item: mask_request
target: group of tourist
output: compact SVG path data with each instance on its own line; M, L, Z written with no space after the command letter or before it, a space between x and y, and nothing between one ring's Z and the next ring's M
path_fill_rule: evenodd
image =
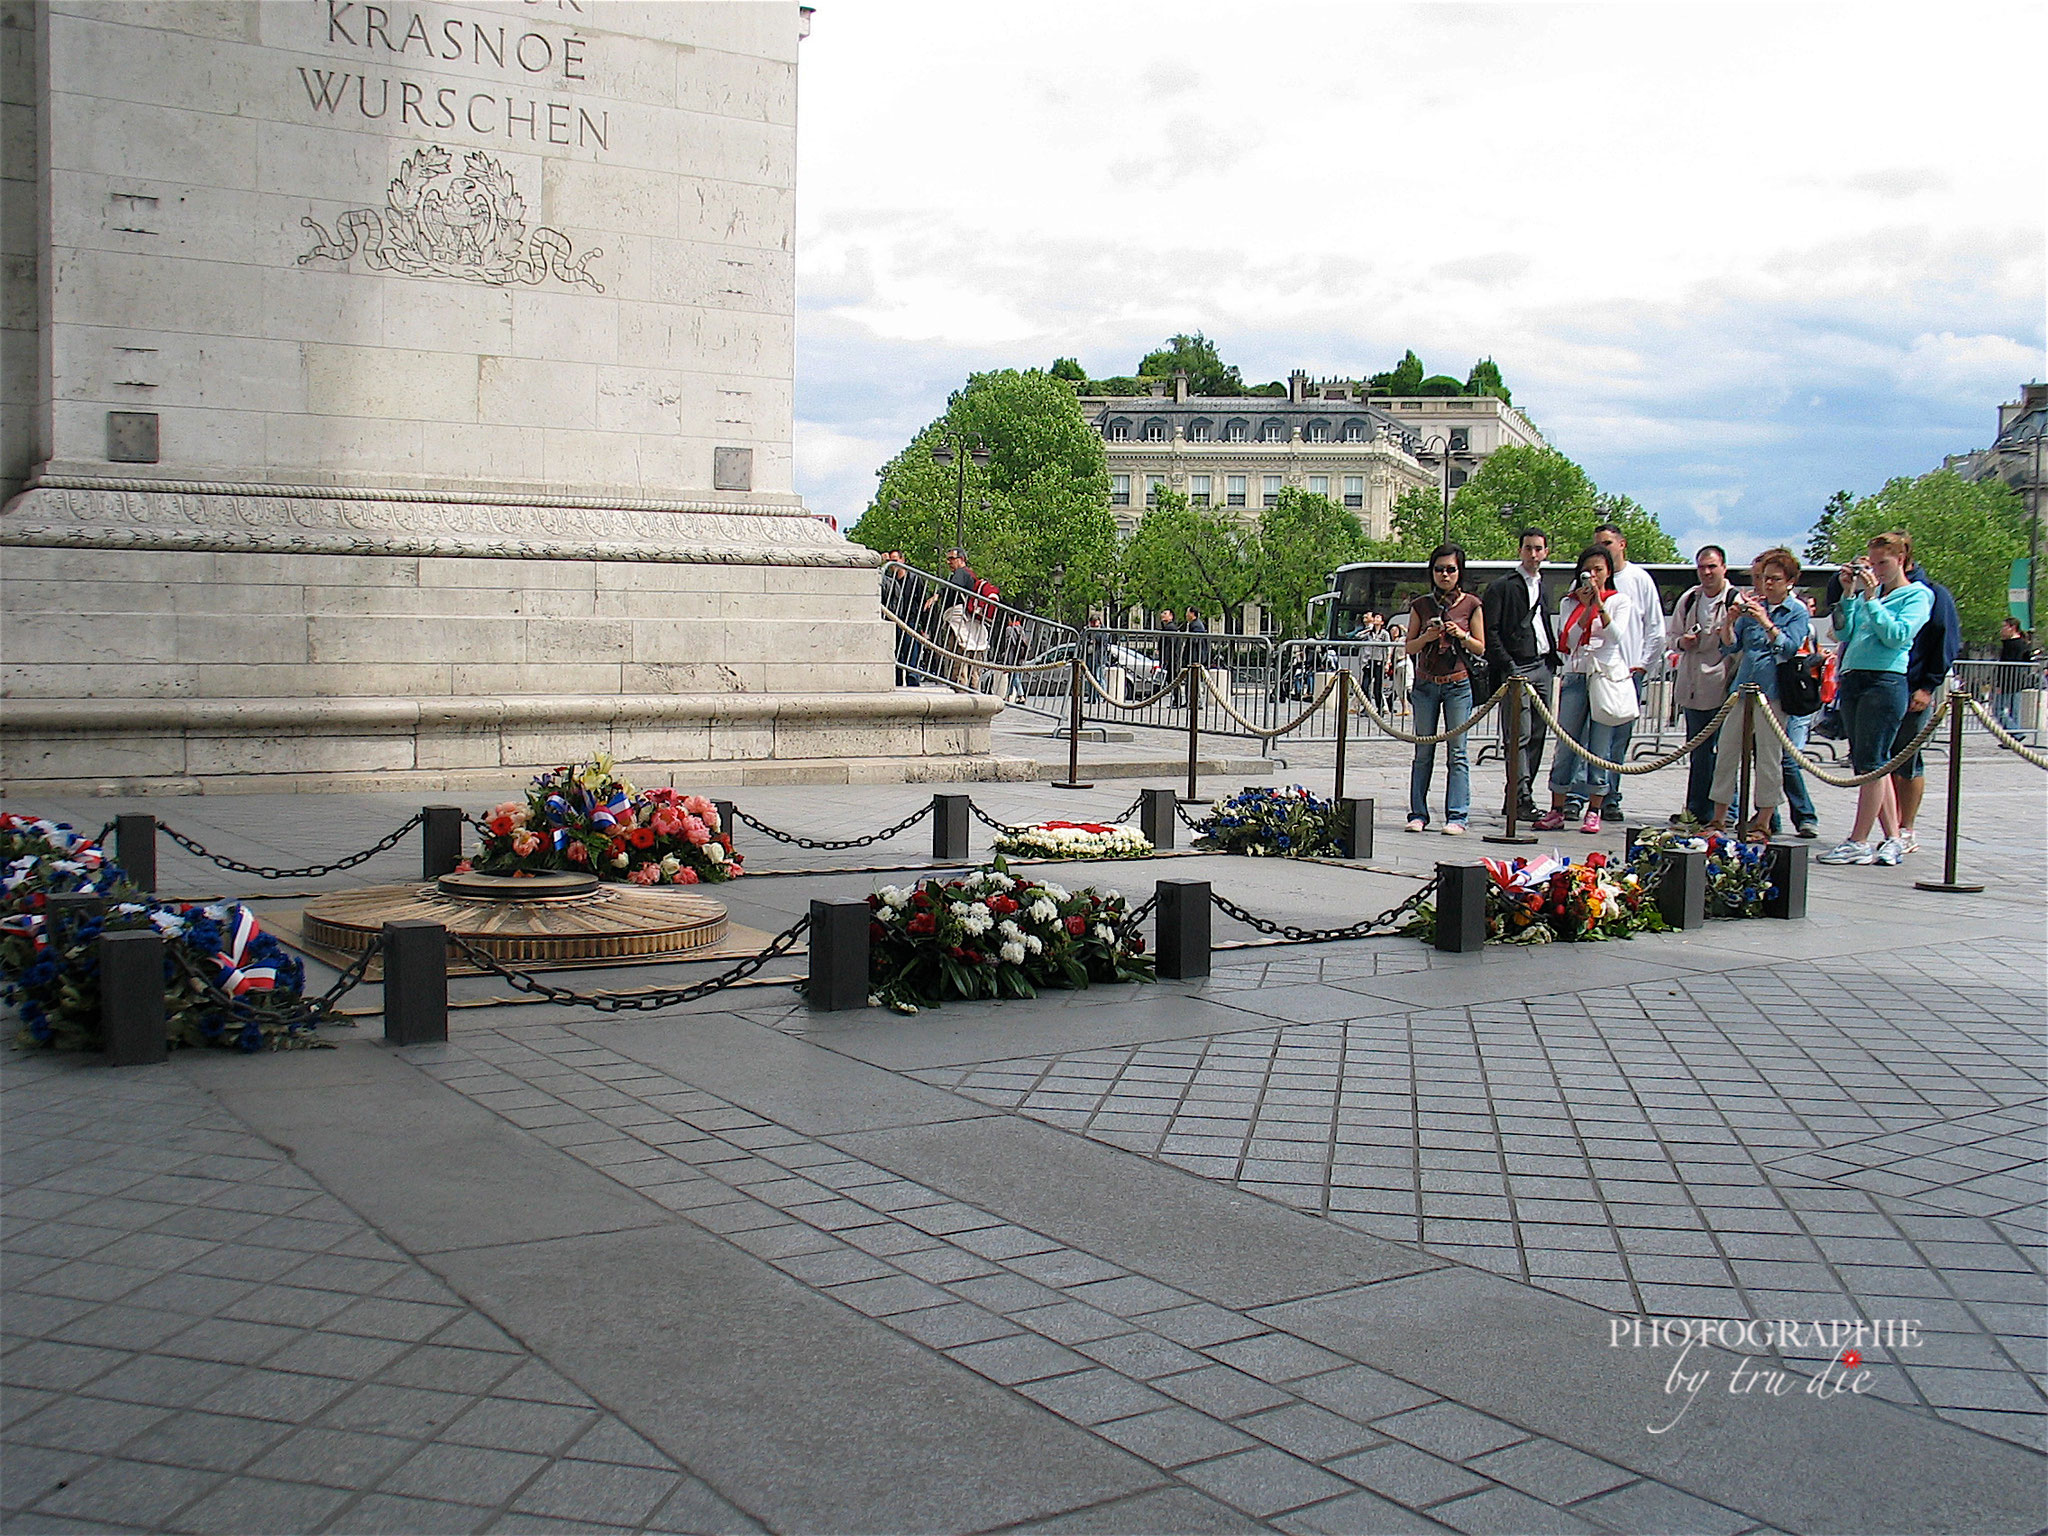
M1730 581L1723 548L1705 545L1694 558L1699 582L1680 597L1667 623L1653 578L1627 559L1626 533L1607 523L1579 556L1561 602L1544 585L1549 538L1539 527L1521 531L1518 566L1475 594L1463 589L1465 552L1449 542L1431 552L1428 588L1410 605L1403 643L1416 671L1412 688L1415 732L1426 737L1463 726L1481 692L1474 678L1521 676L1543 698L1555 687L1555 717L1562 731L1548 777L1549 807L1539 811L1533 793L1546 738L1543 716L1534 707L1521 710L1512 811L1541 832L1572 822L1589 835L1621 817L1621 776L1609 765L1625 762L1651 661L1663 650L1673 655L1675 700L1690 737L1701 737L1732 693L1752 685L1788 741L1801 748L1820 709L1817 681L1831 670L1854 772L1888 771L1863 783L1849 836L1820 858L1827 864L1895 864L1919 847L1914 824L1924 790L1924 762L1915 747L1960 649L1960 624L1951 594L1914 565L1911 538L1902 531L1881 535L1831 580L1824 605L1799 596L1800 559L1782 546L1756 556L1744 588ZM1779 829L1780 808L1788 804L1797 836L1817 837L1818 817L1798 762L1767 723L1733 709L1690 753L1685 810L1672 818L1765 841ZM1469 758L1463 734L1448 740L1444 834L1464 835L1470 810ZM1437 744L1418 742L1411 765L1407 831L1427 831ZM1751 759L1746 806L1738 802L1745 734ZM2003 656L2027 643L2010 620ZM1832 657L1821 627L1833 625Z

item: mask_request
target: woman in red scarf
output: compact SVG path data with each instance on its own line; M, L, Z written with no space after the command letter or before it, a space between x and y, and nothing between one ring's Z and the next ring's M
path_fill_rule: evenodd
M1623 639L1631 619L1630 600L1614 591L1611 558L1604 549L1593 545L1578 556L1576 579L1562 606L1558 643L1566 662L1559 681L1557 713L1563 736L1579 741L1594 755L1614 760L1621 726L1602 722L1594 714L1590 693L1596 672L1609 682L1630 683ZM1549 779L1552 807L1532 825L1536 831L1555 831L1565 826L1564 807L1568 799L1584 799L1587 809L1579 830L1590 835L1601 830L1601 808L1614 785L1613 771L1593 766L1563 739L1559 740Z

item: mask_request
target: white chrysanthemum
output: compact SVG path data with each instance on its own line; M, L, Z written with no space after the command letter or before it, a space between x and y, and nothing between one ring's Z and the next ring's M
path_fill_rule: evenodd
M999 873L992 873L987 878L987 883L998 891L1007 892L1015 888L1017 882L1009 876Z
M1026 956L1026 947L1020 942L1012 941L1002 945L999 951L999 956L1003 961L1013 964L1020 964Z
M878 894L883 904L893 909L900 909L908 904L909 898L903 890L892 885L883 887Z
M971 916L979 917L987 917L991 914L985 902L975 902L970 909Z
M1057 902L1069 900L1071 893L1058 885L1047 882L1043 888L1045 895Z
M963 918L967 916L970 909L967 903L955 901L949 904L949 910L953 916Z
M1034 935L1026 935L1022 942L1030 954L1041 954L1044 949L1043 940Z
M986 915L976 916L971 915L962 919L962 926L968 934L978 936L987 932L993 925L993 920Z
M1024 934L1015 921L1009 918L1004 918L998 926L998 932L1005 938L1011 940L1021 940Z
M1114 944L1115 940L1114 930L1106 924L1097 924L1094 929L1094 933L1098 940L1105 944Z
M1029 907L1029 913L1032 918L1042 923L1050 923L1057 918L1057 909L1050 900L1041 898Z

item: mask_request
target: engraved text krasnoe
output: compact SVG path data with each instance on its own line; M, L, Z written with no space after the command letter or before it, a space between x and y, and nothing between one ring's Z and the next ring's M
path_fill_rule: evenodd
M458 170L449 149L431 144L408 156L387 189L387 207L351 209L338 218L333 235L310 215L300 221L318 236L318 244L297 259L302 265L320 258L347 263L359 255L370 269L420 277L442 277L493 285L538 284L548 277L603 293L605 287L585 268L604 251L595 248L572 258L572 242L563 233L545 226L529 230L512 177L497 160L478 150L466 153Z

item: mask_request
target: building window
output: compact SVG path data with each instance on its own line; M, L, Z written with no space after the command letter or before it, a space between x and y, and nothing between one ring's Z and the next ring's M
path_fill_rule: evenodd
M1367 440L1366 424L1358 420L1347 420L1342 427L1342 440L1347 443L1361 443Z
M1154 419L1145 423L1143 434L1144 440L1150 442L1161 442L1166 441L1168 435L1166 425L1162 420Z
M1348 475L1343 477L1343 503L1348 508L1355 509L1362 508L1364 501L1364 477L1360 475Z
M1453 468L1449 477L1449 485L1454 489L1462 486L1467 483L1469 476L1465 470Z
M1225 436L1227 441L1235 443L1247 442L1249 435L1248 423L1241 419L1230 421L1227 425Z
M1106 432L1106 436L1109 441L1121 442L1129 440L1131 423L1126 419L1119 418L1109 423Z
M1315 443L1325 443L1330 441L1330 424L1327 420L1317 419L1308 424L1305 435L1307 441Z
M1197 419L1188 426L1187 435L1188 441L1205 443L1212 440L1212 423L1207 419Z
M1131 501L1131 478L1129 474L1112 474L1111 479L1111 506L1129 506Z
M1212 477L1206 475L1192 475L1189 482L1190 486L1189 498L1191 506L1207 508L1210 504L1211 498Z
M1452 428L1449 433L1450 447L1453 452L1469 452L1469 429L1463 428Z
M1282 476L1278 474L1267 474L1262 476L1262 507L1271 508L1278 504L1282 483Z
M1226 505L1233 508L1244 508L1247 504L1247 477L1242 475L1231 475L1226 477Z
M1260 441L1270 443L1277 443L1286 441L1286 428L1284 422L1276 419L1268 419L1261 427Z
M1326 475L1310 475L1307 482L1309 493L1327 497L1330 489L1330 477Z
M1157 475L1147 475L1145 479L1146 493L1146 506L1155 508L1159 502L1159 496L1165 484L1165 477Z

